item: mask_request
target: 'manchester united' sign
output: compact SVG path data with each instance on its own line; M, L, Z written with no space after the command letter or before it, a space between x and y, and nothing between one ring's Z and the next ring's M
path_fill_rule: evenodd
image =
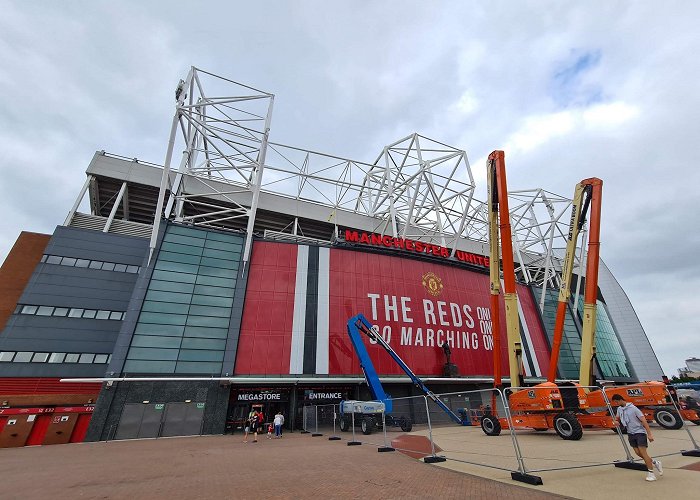
M346 228L345 233L345 241L349 243L356 243L367 245L389 248L393 248L415 253L420 253L449 259L451 253L450 249L442 246L409 239L379 234L355 231ZM456 250L454 257L460 261L484 267L489 267L489 258L483 256L460 250Z

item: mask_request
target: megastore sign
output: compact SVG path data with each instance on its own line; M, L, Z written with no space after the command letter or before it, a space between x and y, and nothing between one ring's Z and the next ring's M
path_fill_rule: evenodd
M363 232L345 229L345 242L401 250L414 253L430 255L447 259L451 257L451 249L442 246L409 239L380 234ZM456 250L454 256L457 260L483 267L489 267L489 258L484 256L460 250Z

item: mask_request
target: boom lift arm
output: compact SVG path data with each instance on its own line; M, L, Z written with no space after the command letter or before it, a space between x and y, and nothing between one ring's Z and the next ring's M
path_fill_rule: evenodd
M416 387L437 404L452 420L461 425L470 425L468 419L462 419L456 414L429 389L424 384L419 377L415 375L407 365L383 338L373 328L365 316L361 313L347 320L347 330L354 348L358 356L367 383L374 398L384 403L386 412L391 414L392 408L391 397L386 394L381 383L361 337L360 332L383 347L392 358L408 376Z
M583 318L579 383L586 386L593 385L593 364L595 352L596 301L597 293L600 238L600 223L603 181L597 178L588 178L576 185L572 207L566 252L562 269L558 306L554 330L552 350L548 376L549 383L555 381L567 307L570 298L574 259L578 237L586 221L586 216L590 208L590 217Z
M488 189L488 209L490 252L490 288L491 292L490 305L493 330L494 365L494 387L501 387L500 334L500 307L499 298L501 286L500 280L501 258L504 284L504 295L510 378L512 387L524 386L522 374L522 349L518 311L518 300L516 291L511 228L508 204L504 152L498 150L492 152L488 158L487 185ZM500 229L500 246L499 243L499 227Z

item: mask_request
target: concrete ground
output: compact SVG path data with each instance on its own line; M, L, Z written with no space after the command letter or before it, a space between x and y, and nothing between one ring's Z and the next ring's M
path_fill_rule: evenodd
M543 479L544 486L529 486L511 480L510 471L517 469L510 433L490 437L483 434L480 428L449 426L432 429L436 455L448 457L446 462L430 465L415 459L432 453L428 430L417 425L413 433L388 432L386 441L404 453L377 453L377 447L384 444L383 434L355 435L363 446L346 446L353 434L341 433L342 441L328 441L328 431L321 437L295 433L278 440L260 439L258 443L242 443L240 436L216 436L91 443L9 449L0 449L0 468L3 480L0 498L163 498L299 498L428 499L472 498L477 499L603 498L611 495L632 498L686 497L700 485L700 458L679 456L679 450L693 448L686 431L654 428L655 439L650 448L652 455L660 457L664 465L664 476L654 483L645 482L645 473L600 464L626 459L619 436L609 431L587 430L580 441L564 441L552 432L520 431L517 438L528 469ZM690 425L689 430L700 443L700 427ZM538 472L534 469L563 469Z
M544 484L540 486L524 486L542 492L549 492L581 499L594 499L616 496L623 492L625 498L687 497L689 491L697 491L700 484L700 457L688 457L680 455L679 451L694 448L691 439L685 429L667 430L653 425L652 429L655 441L650 443L649 452L652 457L658 457L662 462L665 474L653 483L645 481L646 472L619 468L609 465L597 465L626 459L626 454L618 435L610 431L586 429L580 441L564 441L552 431L540 432L522 430L517 433L519 443L527 470L543 479ZM437 454L447 457L447 461L437 465L452 470L477 475L512 484L510 470L517 470L517 462L514 457L513 441L508 431L504 431L500 436L487 436L477 427L461 428L450 426L432 430L434 441L443 451ZM700 445L700 427L689 423L688 427L696 442ZM427 435L426 431L419 431L415 434ZM502 467L509 470L501 470L493 467ZM481 466L476 464L487 464L492 467Z
M88 443L7 449L0 449L1 498L44 499L161 499L235 499L239 498L271 499L359 498L366 499L532 499L561 497L543 492L528 490L516 485L464 474L427 464L400 453L378 453L375 445L347 446L347 441L328 441L327 436L319 437L294 432L278 440L263 437L256 443L242 443L240 436L216 436Z

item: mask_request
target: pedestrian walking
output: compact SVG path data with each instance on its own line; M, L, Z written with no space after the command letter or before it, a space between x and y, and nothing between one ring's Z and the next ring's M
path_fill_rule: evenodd
M284 422L284 417L281 412L282 411L278 411L274 418L274 420L275 438L281 438L282 436L282 426Z
M659 472L659 476L663 476L663 469L661 461L652 459L647 452L648 442L654 441L651 430L642 412L633 404L626 401L623 396L619 394L614 394L611 401L617 406L617 410L616 421L627 428L628 440L637 455L644 460L647 468L647 474L646 481L657 481L654 469Z
M246 443L248 442L248 437L251 432L254 434L254 438L253 443L257 442L258 426L258 415L257 411L253 410L249 415L249 417L245 424L245 433L243 442Z

